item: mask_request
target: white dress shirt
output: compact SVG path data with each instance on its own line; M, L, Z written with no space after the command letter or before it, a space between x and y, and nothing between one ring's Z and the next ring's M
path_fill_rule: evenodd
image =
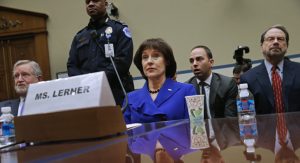
M17 116L21 116L23 112L25 102L25 98L24 97L20 97L20 101L18 109L18 113Z

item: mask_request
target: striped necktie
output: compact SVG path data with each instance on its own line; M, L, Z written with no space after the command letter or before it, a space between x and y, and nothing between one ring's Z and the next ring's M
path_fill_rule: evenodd
M276 127L277 125L277 131L279 140L279 144L282 146L286 145L286 144L287 128L285 120L285 115L282 113L278 113L277 116L277 122Z
M277 113L281 113L284 112L284 108L282 92L282 84L281 79L279 75L276 71L277 67L275 66L273 66L272 69L272 86L274 94L275 106L275 108Z

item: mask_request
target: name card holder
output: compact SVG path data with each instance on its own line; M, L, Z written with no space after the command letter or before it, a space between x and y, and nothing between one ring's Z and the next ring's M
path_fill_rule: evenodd
M16 142L50 142L55 141L76 140L94 138L98 138L117 135L124 133L126 130L126 126L122 114L121 110L119 106L107 106L101 107L87 108L75 110L71 110L56 112L40 114L22 116L14 118L16 138Z

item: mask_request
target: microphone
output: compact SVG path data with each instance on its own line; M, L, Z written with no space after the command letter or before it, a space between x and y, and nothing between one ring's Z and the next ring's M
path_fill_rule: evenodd
M117 76L119 84L121 85L121 88L125 97L125 104L121 109L122 113L124 113L128 104L128 96L124 88L124 86L122 82L118 72L115 65L113 58L112 58L114 55L113 47L110 44L109 39L111 36L111 34L113 31L111 27L107 27L105 31L105 33L107 40L107 50L105 47L105 55L109 57L111 62L113 66L113 68ZM103 50L103 48L97 40L97 39L99 36L99 35L96 30L92 30L90 33L90 34L95 42L97 46L98 47Z

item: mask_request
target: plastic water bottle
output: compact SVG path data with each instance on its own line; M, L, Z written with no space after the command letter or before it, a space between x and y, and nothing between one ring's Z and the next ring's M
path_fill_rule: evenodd
M14 135L14 125L13 120L14 116L11 113L11 107L2 107L1 109L2 115L0 116L0 120L2 123L2 136L9 136L7 137Z
M254 145L255 145L258 136L257 127L256 119L255 117L248 120L239 120L239 124L240 136L241 140L244 144L246 147L246 152L249 153L254 153L255 151Z
M261 155L255 153L255 146L258 136L256 119L255 117L253 118L248 119L250 120L239 120L239 124L240 136L241 140L245 146L246 147L246 151L244 153L246 160L250 161L251 163L260 162L261 158Z
M236 100L238 116L239 120L248 120L255 117L256 113L255 110L255 106L253 94L248 90L248 84L244 83L239 85L239 92Z
M255 144L257 140L258 135L257 128L257 124L255 116L256 115L254 99L253 95L248 89L248 84L240 84L239 87L239 92L236 100L238 116L240 135L241 141L242 141L246 148L246 154L245 152L246 159L252 161L250 162L254 162L257 161L261 159L260 155L256 155L255 152Z

